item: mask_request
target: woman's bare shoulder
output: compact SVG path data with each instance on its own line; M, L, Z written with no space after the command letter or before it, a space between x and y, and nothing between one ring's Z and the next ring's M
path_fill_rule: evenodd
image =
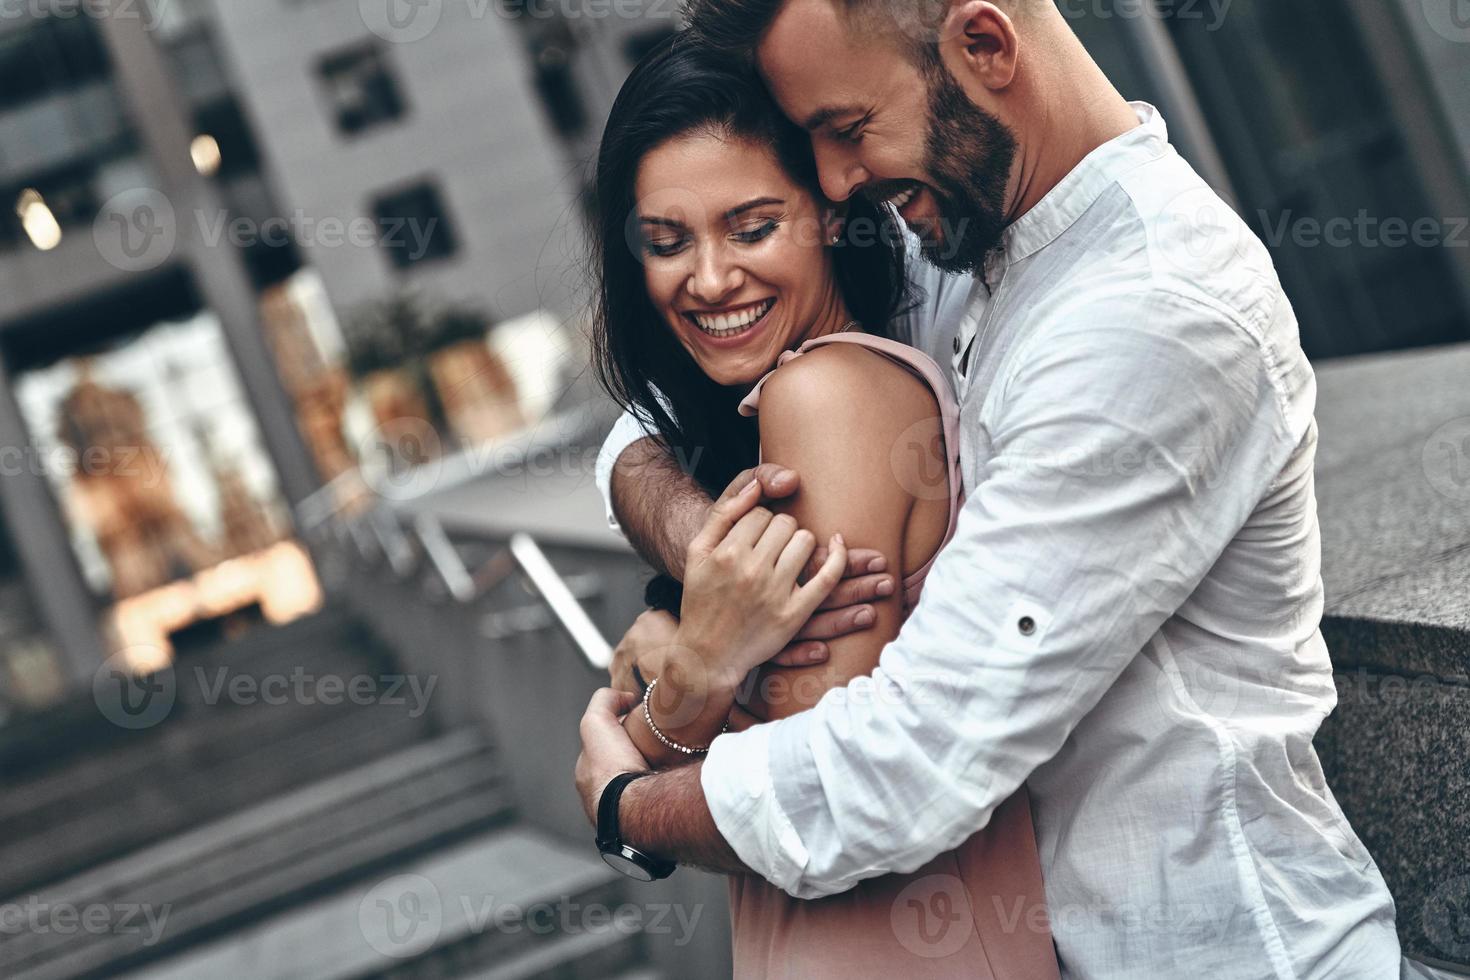
M810 422L814 416L824 416L836 424L862 425L869 434L884 431L900 431L916 422L939 415L938 399L928 384L908 368L870 348L854 344L828 344L789 361L767 379L760 401L763 433L769 424Z

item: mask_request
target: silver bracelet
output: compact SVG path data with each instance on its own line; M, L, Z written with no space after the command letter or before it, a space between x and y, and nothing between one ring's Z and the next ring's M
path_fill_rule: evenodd
M649 704L652 693L660 678L654 678L645 689L642 701L643 712L647 725L658 740L667 747L688 755L703 755L709 751L709 746L701 747L691 747L685 746L670 739L658 728L653 719ZM727 720L719 734L724 734L730 728Z

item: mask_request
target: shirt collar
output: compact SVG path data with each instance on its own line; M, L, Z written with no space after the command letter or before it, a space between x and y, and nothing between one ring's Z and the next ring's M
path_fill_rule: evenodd
M1146 102L1134 102L1130 104L1141 124L1096 148L1034 206L1006 229L1002 238L1006 263L1019 261L1047 246L1059 237L1111 186L1124 174L1144 163L1164 155L1168 149L1167 125L1156 108Z

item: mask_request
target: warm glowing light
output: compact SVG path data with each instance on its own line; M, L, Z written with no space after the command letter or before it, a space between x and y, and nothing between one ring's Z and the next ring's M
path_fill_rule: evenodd
M20 219L23 228L33 245L41 251L49 251L57 247L62 239L62 230L56 218L40 193L33 189L26 189L19 196L16 206L16 213Z
M171 634L201 620L216 617L256 604L266 621L277 626L320 610L325 599L305 547L289 539L252 553L230 559L195 575L117 602L112 609L111 627L115 643L128 650L129 668L144 674L172 662Z
M194 138L190 147L191 158L197 171L203 176L211 177L218 173L222 163L222 156L221 149L216 139L208 134L201 134Z

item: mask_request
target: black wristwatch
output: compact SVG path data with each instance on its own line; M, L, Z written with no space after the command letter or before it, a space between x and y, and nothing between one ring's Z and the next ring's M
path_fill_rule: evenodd
M619 824L619 801L623 792L631 782L650 773L642 772L628 772L614 777L605 787L599 800L596 844L604 861L613 868L632 878L643 881L652 881L667 878L676 869L676 864L644 853L622 841Z

